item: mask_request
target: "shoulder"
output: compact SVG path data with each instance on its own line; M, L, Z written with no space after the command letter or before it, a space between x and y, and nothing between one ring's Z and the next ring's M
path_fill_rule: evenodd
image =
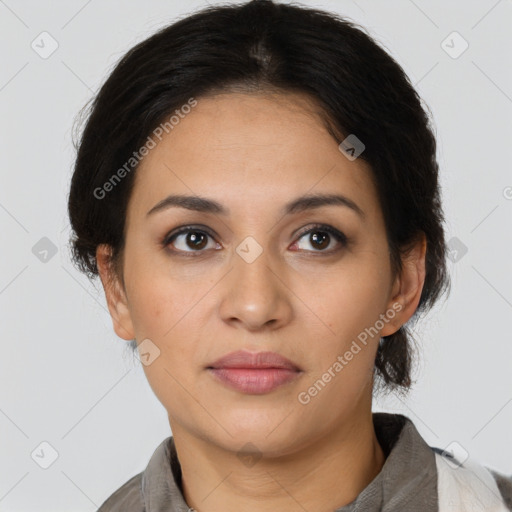
M156 448L145 469L128 480L108 498L100 507L97 512L144 512L152 506L154 510L163 510L164 505L168 502L170 496L179 497L180 492L175 481L175 476L173 472L171 452L175 454L172 435L163 440ZM178 472L177 468L173 469Z
M505 475L491 468L486 467L493 477L502 496L508 508L512 511L512 475Z
M436 463L438 474L438 494L440 510L455 510L466 511L481 510L497 512L512 511L512 476L506 476L468 457L454 457L453 453L436 447L431 447L435 454ZM452 508L455 504L456 509Z
M141 472L130 479L126 482L109 497L100 507L97 512L144 512L144 507L141 490L142 478L143 473Z

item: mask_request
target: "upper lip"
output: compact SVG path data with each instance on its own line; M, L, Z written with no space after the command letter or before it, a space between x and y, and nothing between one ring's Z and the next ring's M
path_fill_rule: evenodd
M299 371L301 369L291 361L278 353L267 351L255 353L243 350L233 352L229 353L209 365L208 368L276 368L287 369L295 371Z

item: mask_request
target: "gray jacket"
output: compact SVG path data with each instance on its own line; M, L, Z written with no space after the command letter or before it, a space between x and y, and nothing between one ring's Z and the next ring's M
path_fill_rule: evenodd
M353 502L336 510L335 512L385 512L408 511L435 512L460 509L440 505L441 501L452 504L453 500L443 496L445 485L438 486L438 476L441 470L446 475L440 455L446 459L452 467L456 467L451 456L439 448L429 447L418 432L410 419L400 414L380 413L373 413L373 420L377 437L386 455L386 460L380 472L358 496ZM184 499L181 488L181 471L172 436L165 439L156 449L144 471L131 478L108 498L97 512L193 512ZM485 510L489 512L505 510L512 511L512 475L506 476L486 467L492 484L487 483L484 488L492 499L500 502L500 507L467 508L466 510ZM476 484L485 480L477 477ZM467 488L476 486L466 484Z

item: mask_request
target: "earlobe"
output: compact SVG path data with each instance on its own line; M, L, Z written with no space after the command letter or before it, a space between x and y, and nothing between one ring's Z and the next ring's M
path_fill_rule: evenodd
M134 331L125 291L113 269L111 261L111 247L105 244L101 244L97 247L96 254L96 261L99 274L105 294L107 304L113 323L114 330L119 337L126 340L131 340L135 338Z
M393 287L392 297L388 305L388 310L393 310L397 312L389 321L381 332L381 336L389 336L395 332L412 317L418 306L421 296L425 280L425 260L427 243L425 234L421 232L421 236L402 259L402 271L400 275L396 277Z

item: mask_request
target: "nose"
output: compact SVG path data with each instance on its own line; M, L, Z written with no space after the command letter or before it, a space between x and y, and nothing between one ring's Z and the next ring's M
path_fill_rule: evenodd
M284 271L279 262L272 262L265 250L252 261L241 252L233 254L232 269L223 281L222 298L220 309L220 314L224 322L241 327L249 331L256 331L264 329L276 329L281 327L291 320L293 312L291 301L293 294L285 281Z

